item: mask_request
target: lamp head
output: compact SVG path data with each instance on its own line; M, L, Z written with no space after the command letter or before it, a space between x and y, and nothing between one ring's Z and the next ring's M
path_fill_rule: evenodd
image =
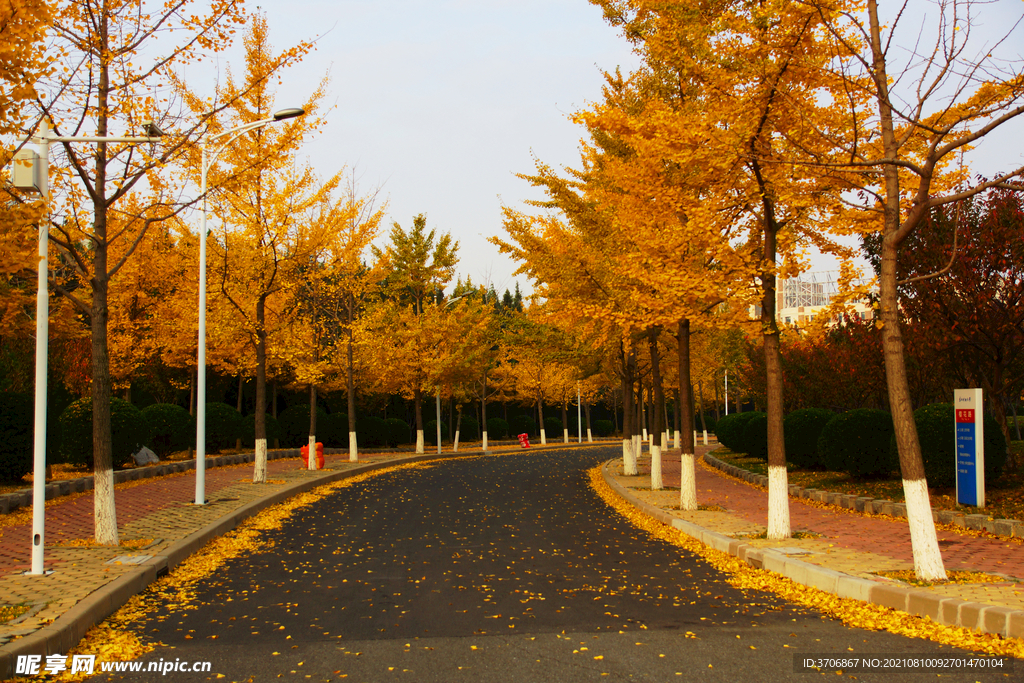
M303 115L306 113L304 109L300 108L288 108L277 111L273 115L274 120L278 121Z
M152 121L148 121L141 124L146 137L157 138L164 136L165 132L161 130L157 124Z

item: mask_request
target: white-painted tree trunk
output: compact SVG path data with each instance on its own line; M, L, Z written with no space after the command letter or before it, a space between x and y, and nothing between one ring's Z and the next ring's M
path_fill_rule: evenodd
M697 510L697 505L695 467L695 455L691 453L683 453L681 460L680 491L680 510Z
M693 436L693 443L696 444L698 443L698 431L694 429Z
M354 431L349 431L349 440L350 444L349 449L349 458L350 462L358 462L357 437L357 433Z
M681 449L681 442L680 444L681 437L681 433L678 429L674 431L674 449Z
M633 445L633 439L623 438L622 442L623 454L623 472L625 476L637 476L638 472L637 467L637 462Z
M421 454L425 452L424 445L424 430L418 428L417 432L416 445L416 453Z
M253 483L266 483L267 477L267 446L266 439L260 439L255 442L255 451L253 475Z
M926 480L916 480L912 481L904 479L903 483L908 521L914 553L915 573L918 580L935 581L946 580L947 577L939 548L933 520Z
M318 469L316 441L315 435L310 435L308 445L308 470L314 471Z
M592 431L590 427L588 427L587 430L588 443L592 443L593 441L592 435Z
M119 542L115 503L113 469L105 469L94 473L95 488L94 497L94 521L96 542L103 545L118 546Z
M662 443L663 447L667 449L670 442L669 439L669 433L667 430L663 432L662 439Z
M635 456L638 460L642 456L643 452L643 442L642 437L638 435L633 435L633 448Z
M661 446L657 444L651 443L650 447L651 461L651 490L663 490L662 472L661 451Z
M783 466L769 466L769 505L767 538L776 540L787 539L791 537L790 522L788 480L787 468Z
M569 443L569 432L568 428L563 428L563 442L567 444Z
M482 449L485 453L488 449L488 434L486 430L482 432Z
M456 430L454 439L453 448L453 452L457 452L458 450L460 434L460 430Z
M542 445L546 445L546 433L544 428L540 429L540 435L541 443Z
M646 427L644 427L642 431L642 438L644 442L648 441L648 432Z
M703 430L703 445L706 446L709 444L708 439L708 434L707 430Z

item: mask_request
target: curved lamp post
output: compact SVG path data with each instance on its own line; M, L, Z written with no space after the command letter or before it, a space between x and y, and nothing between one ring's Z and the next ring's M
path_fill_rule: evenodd
M202 146L201 181L201 192L203 200L200 239L197 368L197 420L196 443L196 490L194 504L205 505L206 413L206 294L207 193L207 182L208 170L219 154L236 139L245 133L258 129L275 122L303 115L306 111L301 108L287 108L275 112L273 116L236 127L216 135L203 137ZM211 153L209 149L210 144L218 142L224 138L228 138Z

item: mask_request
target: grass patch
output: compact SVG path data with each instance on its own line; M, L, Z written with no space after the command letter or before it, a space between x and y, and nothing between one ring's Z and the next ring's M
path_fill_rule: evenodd
M957 504L955 497L955 490L947 488L929 488L932 509L960 511L964 514L985 514L994 519L1002 518L1024 520L1024 441L1015 441L1010 443L1010 449L1022 466L1016 470L1006 467L997 482L986 482L986 508L980 508ZM902 481L897 477L886 479L866 479L858 480L843 472L797 470L789 463L788 482L802 487L900 502L905 501ZM740 453L735 453L723 447L712 453L713 457L756 474L767 475L768 469L765 461Z
M0 624L6 623L17 618L28 611L31 607L22 604L14 605L0 604Z

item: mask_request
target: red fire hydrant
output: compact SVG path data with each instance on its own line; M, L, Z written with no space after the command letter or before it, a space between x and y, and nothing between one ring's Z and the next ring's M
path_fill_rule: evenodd
M325 463L323 451L323 444L320 442L316 442L316 459L317 469L320 470L324 469ZM300 450L303 460L304 465L307 469L309 465L309 450L308 445L303 445Z
M518 438L522 448L530 448L529 438L527 433L518 434Z

